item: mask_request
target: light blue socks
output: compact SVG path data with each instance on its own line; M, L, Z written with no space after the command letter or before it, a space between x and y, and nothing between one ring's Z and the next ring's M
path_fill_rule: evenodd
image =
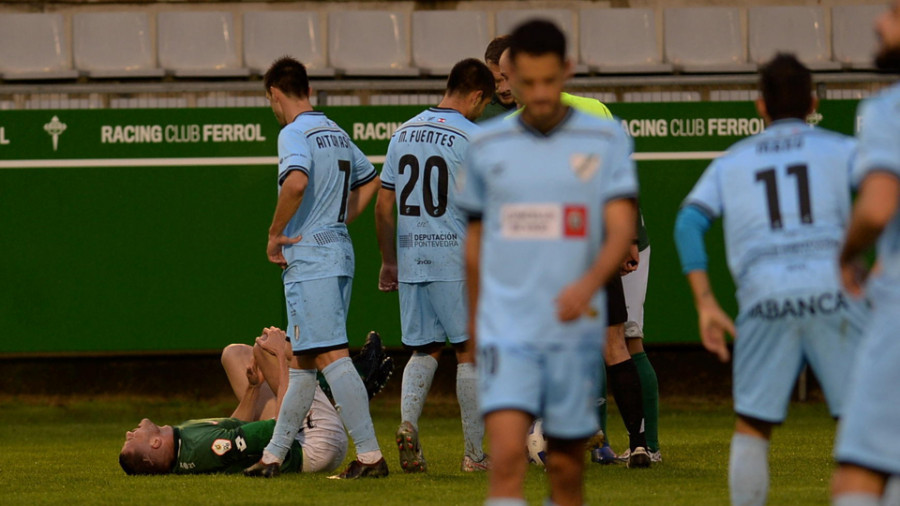
M435 372L439 363L430 355L418 352L414 352L410 358L404 370L401 389L401 421L410 422L414 428L418 429L418 421L421 415L427 395L430 389Z
M769 481L768 464L768 452L769 444L767 440L739 433L735 433L732 438L730 454L729 471L729 484L732 506L762 506L766 504Z
M305 370L289 368L289 383L279 411L278 417L271 440L264 450L271 455L264 455L263 463L270 463L272 456L279 462L283 461L294 441L312 404L317 384L316 370Z
M342 357L324 368L322 372L331 388L336 407L348 432L353 440L357 451L357 458L364 463L373 463L381 458L380 450L369 411L368 396L364 385L358 373L349 357Z
M459 363L457 366L456 391L461 413L462 426L465 443L465 455L477 462L483 461L484 456L482 444L484 433L484 425L478 409L477 384L477 375L475 365L471 363Z

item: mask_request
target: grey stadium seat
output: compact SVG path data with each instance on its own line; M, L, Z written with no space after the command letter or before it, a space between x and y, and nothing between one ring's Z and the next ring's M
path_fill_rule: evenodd
M319 15L315 12L287 11L261 11L245 13L243 19L243 44L245 65L254 73L263 74L275 59L285 55L294 57L305 65L310 76L334 76L334 69L328 67L325 51L325 42L320 27Z
M64 20L62 14L15 13L13 14L0 14L0 75L7 80L46 79L70 79L79 77L79 72L72 69L70 45L65 32Z
M158 13L157 34L160 66L178 77L240 77L249 75L249 70L242 67L236 47L232 16L230 12L198 11L194 12L176 11Z
M569 56L573 63L579 62L579 44L575 34L575 26L573 20L573 11L566 9L512 9L500 11L496 14L496 35L510 34L519 24L532 19L539 18L551 20L566 34ZM579 64L576 68L576 73L586 73L588 69L587 65Z
M161 77L165 74L164 70L157 67L147 14L139 12L107 12L105 13L80 13L73 16L74 59L76 68L87 73L89 77L99 78L150 77Z
M749 9L749 48L751 61L761 64L769 60L778 52L788 52L793 54L813 71L830 70L839 70L842 65L831 60L831 55L824 23L824 11L822 7L806 6L779 6L775 7L754 7Z
M329 43L328 50L330 63L338 72L350 76L414 76L419 74L419 70L409 66L409 39L406 15L400 12L372 10L368 11L346 11L329 13L328 33Z
M747 48L741 25L740 12L737 8L721 7L685 7L664 9L664 35L666 60L674 65L677 70L687 73L735 73L756 71L757 66L747 61Z
M604 73L667 73L673 70L672 65L663 63L657 41L657 31L653 9L603 8L587 8L580 11L579 20L579 34L581 59L593 72ZM626 39L629 44L622 44Z
M874 29L875 18L887 9L885 5L845 5L832 7L832 40L834 60L840 63L845 68L860 70L870 70L875 68L873 60L878 46L878 39Z
M470 57L482 59L484 51L490 40L486 13L479 11L415 11L412 17L412 55L413 65L421 70L424 74L435 75L448 75L453 65L461 59Z

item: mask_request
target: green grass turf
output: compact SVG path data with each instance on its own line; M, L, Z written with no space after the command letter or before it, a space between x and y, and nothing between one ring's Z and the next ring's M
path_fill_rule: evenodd
M185 419L228 415L234 404L229 401L134 399L0 399L0 504L193 504L418 505L480 504L485 496L486 475L459 472L462 445L457 408L451 398L430 400L420 424L423 445L429 465L429 474L405 475L399 469L392 435L398 423L398 400L385 397L375 399L371 408L378 435L393 473L381 480L335 481L324 475L286 475L274 480L249 479L239 475L128 477L118 468L117 457L126 430L133 428L143 415L162 423L177 423ZM664 462L648 470L628 470L623 465L601 466L589 463L585 477L588 504L682 505L727 504L727 468L729 443L733 420L729 401L671 400L663 403L660 427ZM787 423L774 434L770 457L771 469L770 504L827 504L831 464L830 451L835 427L822 403L793 404ZM530 504L541 504L548 482L540 467L530 466L525 492ZM613 448L621 451L627 441L620 417L612 410L609 420Z

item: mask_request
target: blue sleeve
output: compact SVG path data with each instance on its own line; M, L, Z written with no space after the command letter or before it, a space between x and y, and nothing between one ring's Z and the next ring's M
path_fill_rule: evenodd
M373 180L378 174L373 165L355 144L351 144L354 157L350 189L353 190Z
M896 132L900 129L900 121L895 113L897 104L893 93L864 101L860 106L861 126L858 136L859 142L855 165L854 182L858 186L867 174L876 171L887 171L900 177L900 145L895 136Z
M384 163L383 162L380 177L381 183L381 187L388 190L395 191L396 184L395 165L396 167L395 155L396 149L395 145L396 133L390 143L387 152Z
M485 183L476 163L477 157L472 154L478 147L470 145L465 158L465 162L459 169L457 180L457 197L455 201L456 206L462 213L470 219L480 219L484 211L485 201Z
M312 157L305 137L302 133L289 128L285 128L280 132L278 140L279 166L279 171L278 182L280 186L291 172L297 170L302 172L309 176L312 169Z
M697 270L707 270L707 256L705 248L704 237L713 220L699 207L694 205L685 205L678 213L675 223L675 243L684 274Z
M633 141L617 123L614 132L615 137L611 145L608 158L604 163L604 172L605 176L602 189L604 203L623 198L636 198L638 193L638 185L635 164L631 156L633 149Z

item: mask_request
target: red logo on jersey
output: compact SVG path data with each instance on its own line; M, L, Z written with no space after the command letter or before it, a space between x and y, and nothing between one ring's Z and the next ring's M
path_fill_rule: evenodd
M217 439L212 443L211 449L216 455L221 456L225 455L232 448L232 444L230 440L226 439Z
M581 205L568 205L564 207L564 237L575 237L582 238L587 236L587 210L585 206Z
M441 123L445 123L446 120L443 118L438 118L437 121Z

